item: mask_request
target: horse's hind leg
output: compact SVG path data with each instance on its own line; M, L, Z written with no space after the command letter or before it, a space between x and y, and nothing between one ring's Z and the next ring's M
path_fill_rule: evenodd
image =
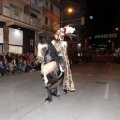
M52 88L51 94L59 98L60 100L60 93L57 88L58 87L53 87L55 88Z
M52 100L52 95L53 95L59 98L60 100L60 94L57 88L57 87L52 88L52 86L48 86L47 88L48 96L45 100L45 102L51 102Z

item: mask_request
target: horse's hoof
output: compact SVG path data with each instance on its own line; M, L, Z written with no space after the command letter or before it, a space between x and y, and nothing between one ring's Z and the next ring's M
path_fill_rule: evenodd
M57 96L60 97L60 93L61 92L57 91Z
M65 89L63 89L63 93L66 94L67 94L67 90Z
M45 103L49 103L52 102L52 99L46 98L45 101Z

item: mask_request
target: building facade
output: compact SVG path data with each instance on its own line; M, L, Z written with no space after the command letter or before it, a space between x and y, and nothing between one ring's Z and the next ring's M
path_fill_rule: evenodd
M42 29L43 27L42 31L41 31L37 33L41 35L39 36L42 36L51 41L54 37L55 36L53 36L55 32L59 29L60 25L59 22L60 24L60 0L43 0L43 22Z
M81 50L82 50L86 49L85 44L85 12L86 8L85 7L86 3L85 1L87 0L80 0L79 4L74 2L73 0L73 2L69 1L61 1L61 27L65 26L69 24L72 24L75 28L76 29L75 33L77 37L72 37L72 39L67 37L66 39L68 43L68 49L69 51L78 52Z
M60 10L59 5L60 7L60 2L59 0L53 1L55 0L0 0L0 44L0 53L12 52L19 53L27 53L31 52L36 54L36 46L39 40L39 36L41 36L46 37L49 41L53 35L55 31L56 30L57 30L59 26L55 25L57 26L53 27L55 24L59 23L60 19Z

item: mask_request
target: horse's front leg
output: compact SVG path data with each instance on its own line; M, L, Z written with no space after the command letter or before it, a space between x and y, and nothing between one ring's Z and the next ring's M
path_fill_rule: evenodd
M47 89L48 94L48 98L45 99L45 102L51 102L52 100L52 95L56 96L57 97L61 100L60 97L60 93L57 89L57 87L52 88L51 84L50 86L46 87Z
M52 87L50 86L45 87L47 88L48 96L45 100L45 102L51 102L52 100L52 94L51 96Z
M44 71L43 72L44 77L43 78L45 87L49 86L48 85L48 79Z
M45 87L46 87L48 94L48 96L45 100L45 102L51 102L52 100L52 93L51 95L52 88L51 84L48 84L48 79L44 71L42 71L44 76L43 78Z

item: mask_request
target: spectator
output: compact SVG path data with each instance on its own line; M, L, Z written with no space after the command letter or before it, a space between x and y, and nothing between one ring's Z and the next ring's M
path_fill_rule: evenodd
M35 64L35 70L40 70L41 68L41 66L37 61L36 59Z
M23 63L25 70L25 72L29 72L29 68L27 64L27 61L25 60L24 59Z
M4 68L2 60L0 60L0 76L4 76Z
M27 67L30 72L32 72L31 63L31 61L29 59L27 62Z
M6 55L6 58L9 64L12 60L12 56L11 53L8 53L8 55Z
M35 71L36 65L34 60L32 58L31 63L31 70L34 71Z
M10 72L14 74L15 74L16 70L17 72L16 66L17 65L15 65L13 60L11 60L10 64L9 62Z
M5 58L5 57L3 52L1 55L0 53L0 59L3 63Z
M18 71L23 72L25 71L24 62L23 64L22 58L21 58L18 63L17 67Z
M10 72L10 70L9 65L6 59L4 61L4 72L7 76Z
M26 61L30 60L29 59L29 53L27 53L25 57Z

